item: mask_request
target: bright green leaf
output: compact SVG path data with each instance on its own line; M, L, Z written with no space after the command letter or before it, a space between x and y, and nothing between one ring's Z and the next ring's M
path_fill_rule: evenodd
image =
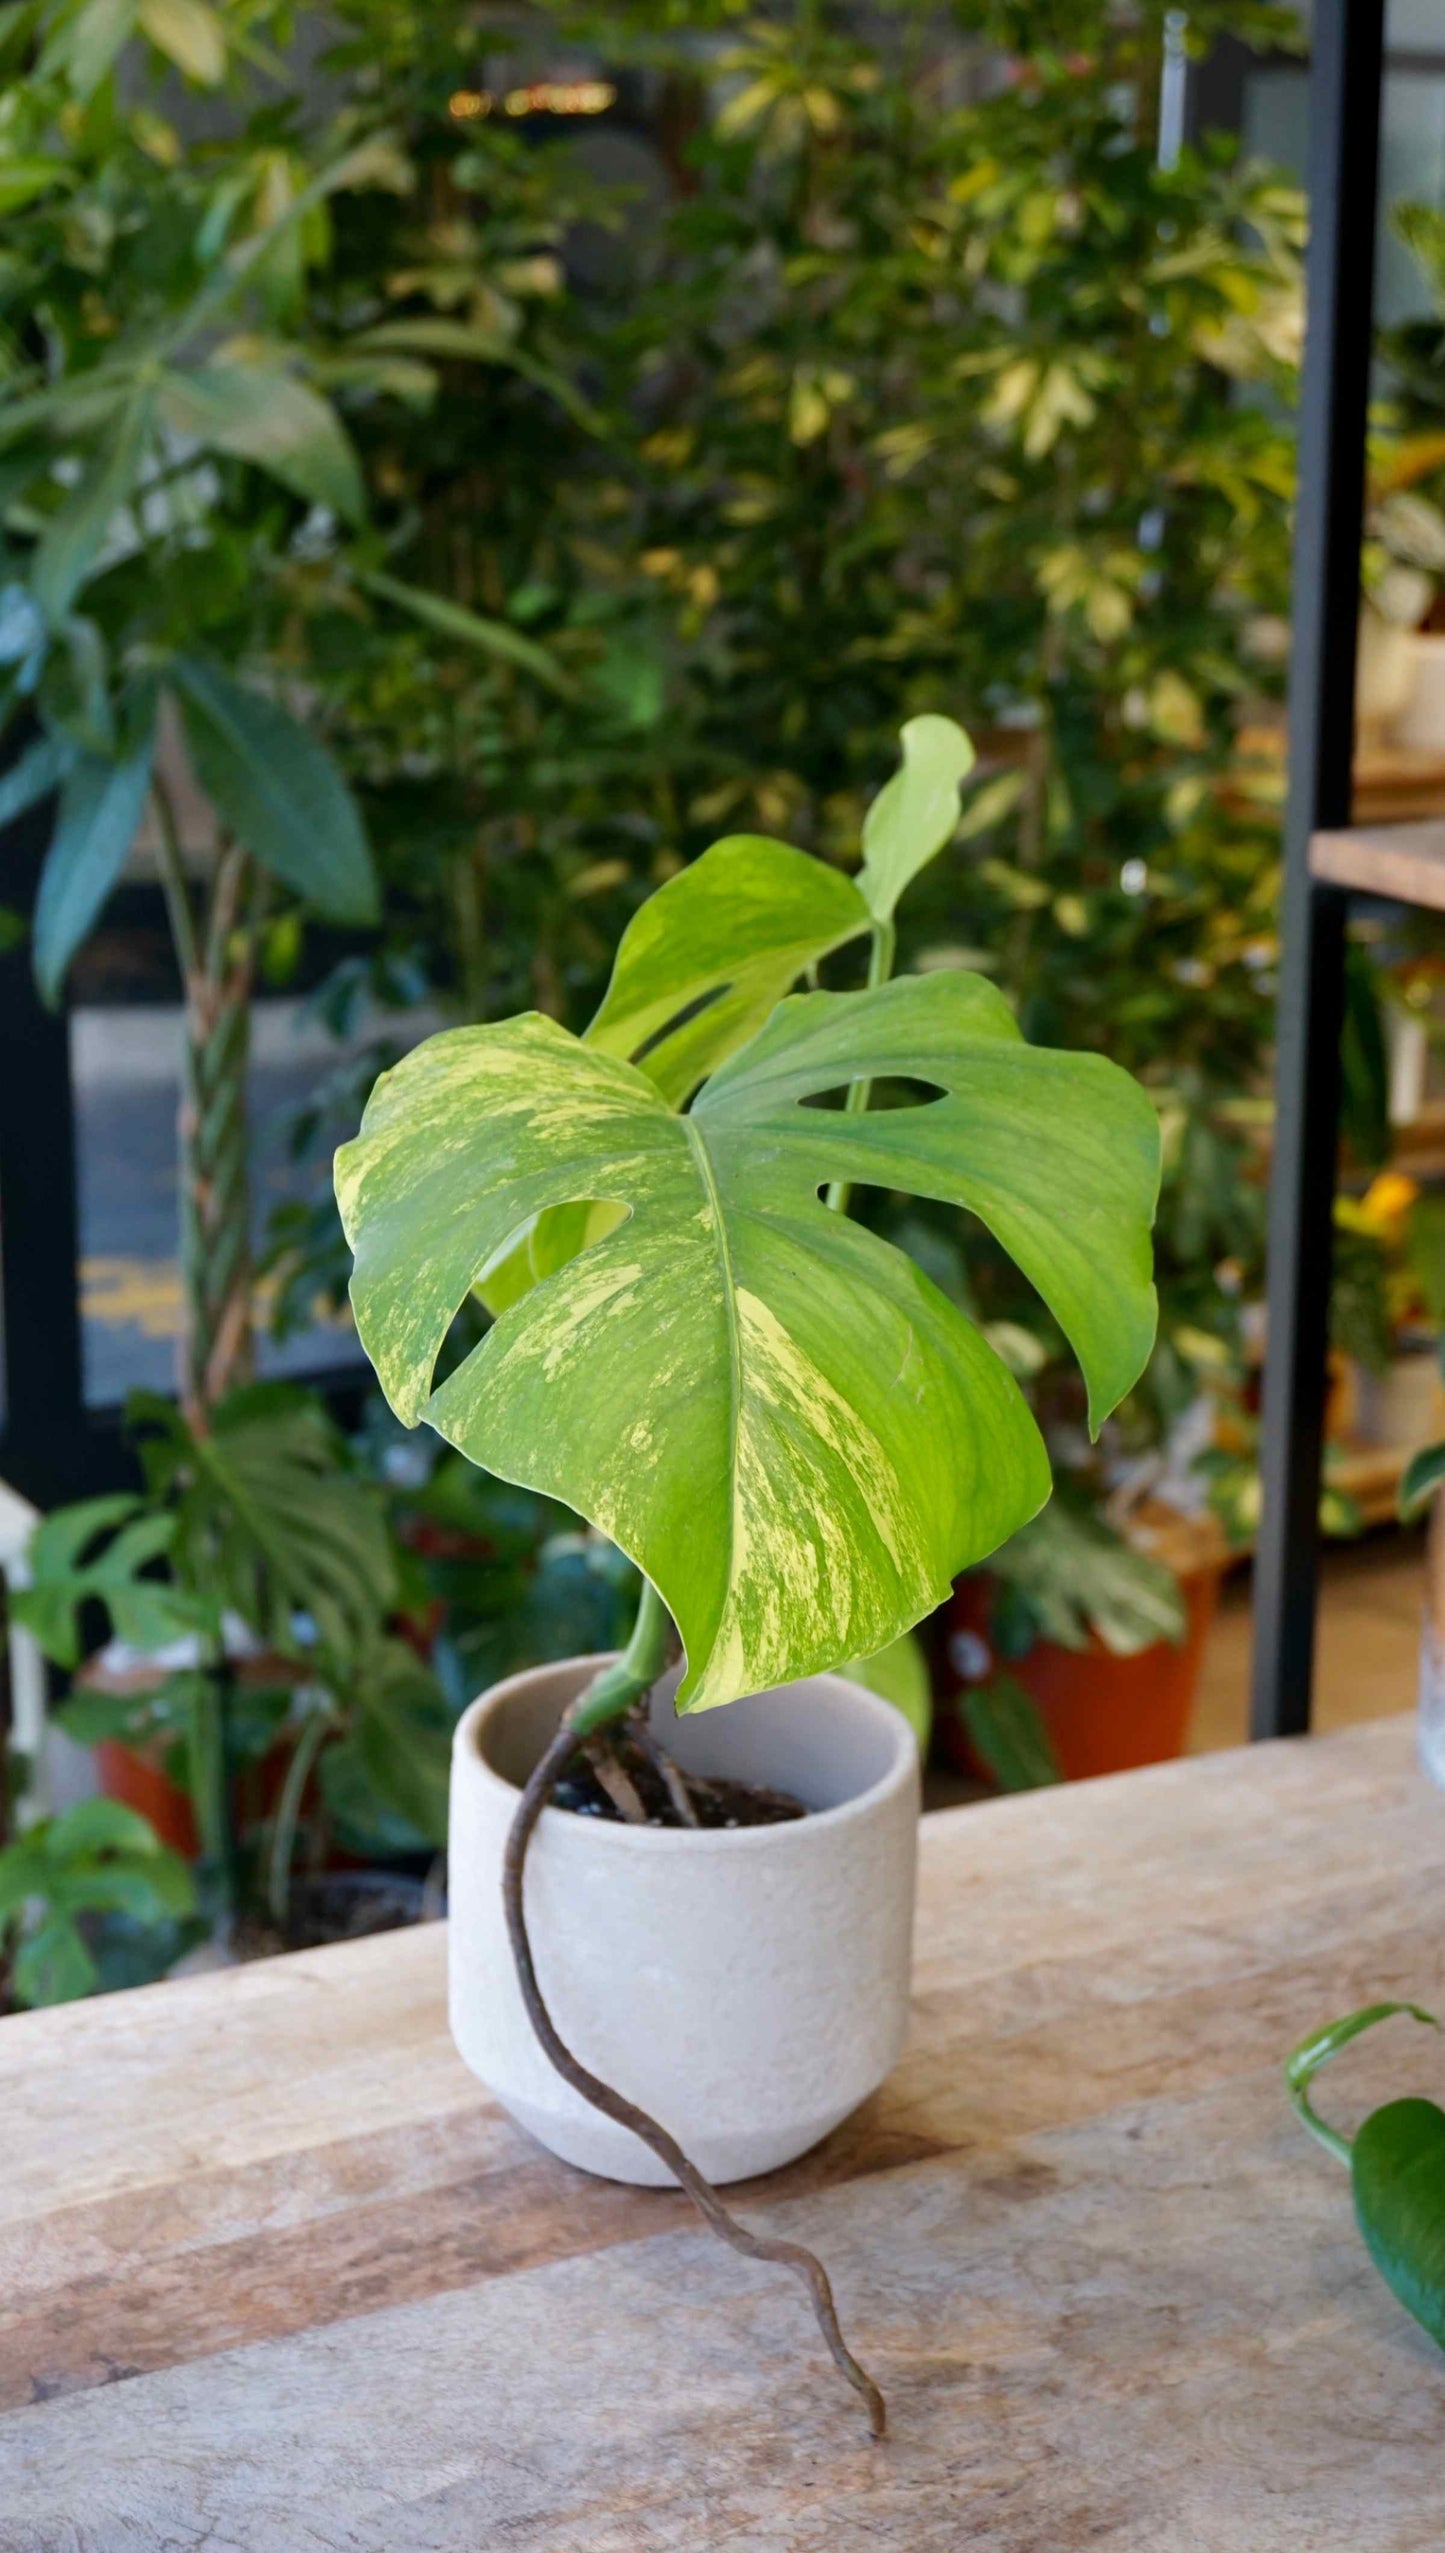
M634 915L621 940L604 1000L585 1035L601 1052L633 1060L669 1101L678 1106L716 1064L753 1035L806 968L869 928L870 914L853 881L816 859L768 837L741 835L719 841L660 888Z
M1015 1383L979 1335L908 1259L818 1201L819 1186L839 1176L961 1203L981 1215L1042 1291L1084 1364L1097 1417L1137 1378L1154 1336L1148 1233L1158 1180L1157 1121L1143 1093L1103 1059L1028 1048L995 990L957 973L786 1002L680 1118L640 1072L538 1017L433 1037L376 1085L359 1138L337 1156L337 1189L356 1262L352 1294L360 1334L398 1416L429 1421L487 1470L567 1501L637 1561L671 1608L688 1650L683 1704L701 1708L887 1646L942 1598L956 1572L994 1547L1041 1505L1050 1485L1045 1450ZM619 1202L629 1218L511 1308L438 1392L430 1389L440 1344L477 1274L538 1211L579 1197ZM804 1106L859 1072L938 1083L941 1101L869 1116Z
M295 376L272 366L218 363L167 376L160 393L161 414L168 425L208 446L254 463L306 502L324 507L351 523L361 523L366 509L360 469L351 441L331 404Z
M756 1031L806 968L870 927L869 911L850 878L768 836L733 836L715 844L660 888L633 916L619 945L604 1001L585 1033L585 1042L636 1063L672 1105L679 1107L708 1072ZM476 1289L494 1316L519 1299L531 1283L612 1227L617 1210L596 1206L550 1209L484 1273Z
M356 805L332 757L280 703L236 683L216 665L201 659L177 659L171 670L197 775L219 818L261 863L328 920L364 924L377 918L377 890L372 858Z
M1350 2170L1357 2222L1376 2267L1405 2309L1445 2348L1445 2114L1435 2102L1417 2098L1397 2099L1369 2113L1352 2141L1326 2122L1313 2107L1310 2083L1321 2066L1359 2034L1390 2018L1405 2015L1432 2029L1440 2026L1430 2011L1412 2003L1386 2001L1361 2009L1311 2034L1292 2051L1285 2070L1290 2099L1301 2122L1318 2141Z
M80 99L89 98L109 72L133 32L136 19L137 0L88 0L76 15L60 18L49 34L40 58L39 73L42 79L62 70Z
M0 215L12 213L54 187L75 184L75 174L62 161L45 157L19 155L0 159Z
M904 1716L913 1732L921 1758L927 1755L933 1716L931 1679L926 1657L916 1636L907 1632L873 1657L850 1662L842 1671L850 1679L890 1702Z
M857 882L876 919L889 921L906 886L952 838L959 822L959 785L975 763L974 747L963 730L946 717L929 714L909 720L902 729L903 764L870 805L863 827L864 863Z
M139 0L137 16L140 29L166 58L188 78L203 86L215 87L224 76L226 65L226 40L224 24L218 12L202 0Z

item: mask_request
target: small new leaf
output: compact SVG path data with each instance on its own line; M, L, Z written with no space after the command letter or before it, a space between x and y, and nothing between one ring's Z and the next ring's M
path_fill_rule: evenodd
M870 805L863 827L864 862L857 882L876 920L890 921L907 884L951 841L960 820L959 786L975 762L974 748L966 733L951 720L933 714L912 718L902 729L903 763Z

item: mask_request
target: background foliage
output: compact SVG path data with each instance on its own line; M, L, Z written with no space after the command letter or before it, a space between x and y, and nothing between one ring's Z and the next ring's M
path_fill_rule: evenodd
M1243 1391L1241 1314L1258 1282L1260 1093L1271 1020L1277 834L1270 776L1239 768L1240 715L1281 684L1301 212L1293 191L1213 142L1161 167L1156 114L1168 11L1148 0L1125 20L1102 0L744 7L725 0L476 8L463 22L410 0L339 0L323 28L281 1L20 0L0 25L1 671L12 715L121 775L133 709L185 655L295 716L341 778L379 881L381 922L322 988L323 1016L374 1043L319 1090L295 1138L318 1159L353 1128L371 1075L436 1015L483 1021L531 1004L581 1028L640 898L721 832L755 824L843 866L908 716L960 717L981 746L958 837L910 908L905 961L990 970L1032 1038L1107 1051L1151 1087L1166 1136L1161 1339L1144 1381L1093 1455L1060 1338L980 1230L875 1193L866 1207L1003 1344L1042 1418L1056 1465L1094 1499L1150 1476L1202 1384ZM564 1518L394 1437L378 1419L357 1454L331 1449L345 1499L364 1471L385 1491L398 1599L453 1708L491 1671L544 1648L605 1644L628 1597L627 1570ZM561 66L603 68L654 138L657 179L639 192L562 119L455 108ZM273 1238L279 1317L297 1327L344 1289L346 1258L329 1204L289 1210ZM238 1003L293 978L323 894L283 871L248 908ZM1283 12L1201 6L1188 40L1288 41ZM128 835L117 817L95 874L117 875ZM359 1762L353 1719L323 1755Z

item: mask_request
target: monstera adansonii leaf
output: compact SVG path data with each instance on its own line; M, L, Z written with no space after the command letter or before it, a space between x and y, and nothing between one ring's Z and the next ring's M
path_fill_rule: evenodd
M673 1612L687 1653L679 1706L700 1709L881 1648L940 1601L956 1571L987 1553L1040 1507L1051 1486L1046 1452L1015 1382L981 1336L906 1256L819 1201L833 1177L953 1202L980 1215L1038 1289L1079 1354L1096 1423L1138 1377L1154 1336L1149 1230L1159 1177L1156 1117L1139 1087L1102 1058L1030 1048L1001 996L981 977L941 972L856 994L794 996L712 1078L687 1114L674 1113L644 1073L537 1016L437 1035L377 1082L358 1137L337 1155L337 1192L356 1263L351 1291L359 1332L394 1410L409 1425L422 1418L492 1473L562 1499L633 1556ZM579 1198L615 1201L625 1218L516 1302L438 1390L431 1387L438 1350L479 1269L541 1208ZM805 1104L860 1073L936 1085L936 1100L858 1115Z

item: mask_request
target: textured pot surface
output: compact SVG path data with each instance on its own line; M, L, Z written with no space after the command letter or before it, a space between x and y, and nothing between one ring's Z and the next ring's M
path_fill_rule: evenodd
M823 2138L884 2079L901 2050L907 2018L919 1788L915 1743L901 1714L843 1678L825 1674L690 1719L675 1720L667 1687L654 1700L656 1730L682 1767L790 1789L814 1814L780 1826L700 1831L630 1827L546 1809L526 1860L526 1909L539 1982L560 2033L582 2062L665 2124L708 2177L726 2182L781 2166ZM602 1662L590 1658L528 1671L484 1693L459 1721L453 1748L449 1870L450 2026L464 2060L522 2124L563 2159L614 2179L660 2184L671 2178L644 2145L571 2092L536 2045L516 1983L500 1898L503 1850L520 1789L567 1704Z

